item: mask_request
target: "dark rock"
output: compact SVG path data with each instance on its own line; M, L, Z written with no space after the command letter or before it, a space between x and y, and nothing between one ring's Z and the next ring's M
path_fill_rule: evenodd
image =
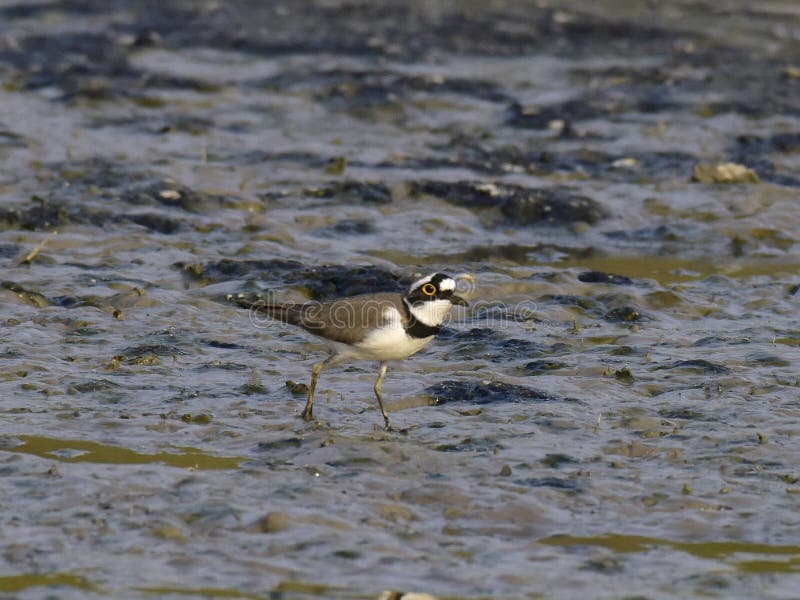
M572 478L543 477L541 478L531 478L514 480L514 484L530 487L546 487L573 492L581 491L583 487L578 479Z
M171 181L156 180L143 185L133 186L127 186L120 191L120 200L127 203L137 205L159 205L172 208L176 208L189 212L201 212L208 206L212 204L220 205L220 199L210 195L201 193Z
M405 287L400 282L400 277L385 268L374 266L350 267L335 265L327 265L320 267L313 267L305 271L293 274L287 278L287 283L302 282L311 293L314 299L323 301L340 297L377 292L393 292L404 291Z
M178 220L161 215L148 213L147 214L125 215L123 219L144 227L149 230L168 235L179 231L182 227L182 223Z
M787 367L792 365L792 362L780 356L779 356L765 352L754 352L748 354L745 358L747 364L751 366L764 367Z
M308 394L308 386L304 383L299 383L292 380L288 380L284 383L286 387L292 395L304 396Z
M412 184L412 193L435 196L453 204L473 209L498 209L508 223L519 226L547 223L556 223L560 224L578 222L596 223L607 216L607 211L597 202L587 197L578 195L561 188L533 189L511 184L480 183L470 182L440 182L429 181Z
M475 404L485 404L505 402L561 401L565 399L523 386L494 381L464 381L448 380L426 388L426 392L434 397L434 404L440 405L450 402L467 402Z
M166 357L176 356L185 354L185 351L178 346L173 344L152 343L129 347L121 351L121 352L129 362L135 361L140 358L149 356Z
M14 282L5 281L0 283L0 287L4 289L8 290L15 294L20 301L26 304L39 308L42 308L53 305L53 301L37 291L27 289Z
M281 450L289 448L298 448L302 446L303 439L299 437L288 437L288 438L259 442L256 448L260 451L268 451Z
M516 359L534 356L544 351L543 345L527 340L515 338L508 338L498 331L489 327L485 328L473 328L465 332L458 331L447 337L449 349L447 355L447 359L482 359L504 363Z
M218 261L206 263L176 263L175 266L181 269L183 274L193 279L216 282L248 278L253 278L261 280L277 280L292 272L299 271L305 268L303 264L297 261L281 259L257 259L243 260L223 259Z
M101 227L112 219L111 214L105 211L100 211L83 206L71 206L62 201L54 201L43 197L35 196L32 200L32 204L25 207L17 207L8 209L0 208L0 224L5 224L5 228L42 231L74 224L88 224Z
M70 386L70 389L78 393L88 393L102 391L107 391L119 387L116 383L103 379L93 380Z
M586 271L578 275L578 281L582 281L584 283L609 283L613 285L630 285L634 281L629 277L625 277L625 275L616 275L612 273L604 273L600 271Z
M629 306L625 306L612 309L605 314L605 319L611 322L631 322L640 321L642 318L642 314L637 308Z
M570 294L545 294L538 299L539 303L554 303L562 306L575 307L591 315L599 317L603 315L604 310L604 306L595 299L587 296L581 296Z
M357 181L345 181L333 183L319 188L308 188L302 191L304 195L322 198L329 198L348 203L362 202L366 204L383 205L389 204L393 201L391 191L385 184Z
M231 342L225 342L211 339L203 340L197 340L201 343L209 347L214 348L233 350L238 349L242 349L245 347L240 344Z
M468 437L458 441L445 443L435 446L434 449L438 451L445 452L494 452L504 448L495 439L489 438L476 438Z
M524 367L525 374L536 375L546 374L553 371L568 367L569 365L566 363L550 360L538 360L527 363Z
M546 466L552 468L560 468L562 465L575 464L579 461L569 455L558 453L551 454L546 454L544 458L539 461Z
M585 283L606 283L616 285L628 285L634 282L626 276L596 271L590 271L588 272L584 272L578 275L578 280Z
M374 233L376 230L372 222L358 219L346 219L336 223L328 231L338 234L347 235L364 235Z
M692 359L690 360L686 360L678 361L669 365L658 367L658 370L664 369L669 370L678 369L705 373L722 374L729 373L730 369L726 366L703 359Z
M314 300L324 301L341 297L376 292L396 292L405 290L406 280L384 268L375 266L350 267L341 265L326 265L315 267L306 266L296 261L279 259L247 260L225 259L204 264L198 263L175 263L176 267L180 268L187 277L204 282L217 282L243 279L285 286L301 285L309 292ZM244 298L244 300L255 301L255 298Z
M512 223L523 225L542 222L553 223L562 223L585 222L591 224L595 224L607 216L607 211L593 199L559 189L537 190L533 193L516 193L507 199L501 206L501 211Z
M252 525L247 530L255 533L274 533L285 530L289 527L290 519L288 513L281 511L270 512L260 518Z
M704 417L703 413L691 408L685 407L687 408L664 409L660 409L658 412L659 416L665 419L681 419L686 420L703 419Z

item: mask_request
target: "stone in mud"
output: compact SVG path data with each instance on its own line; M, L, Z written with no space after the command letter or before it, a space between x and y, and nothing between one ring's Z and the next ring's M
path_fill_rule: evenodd
M560 224L580 222L594 224L605 218L608 214L604 207L591 198L575 194L563 188L526 188L520 185L470 182L440 182L429 181L412 184L412 192L437 197L456 205L472 209L498 209L507 223L520 226L539 224Z
M101 226L109 220L110 216L107 212L98 212L84 207L76 206L72 207L63 202L54 201L38 196L34 196L29 206L0 209L0 225L4 225L6 229L47 230L70 224L89 224L97 226Z
M389 590L384 590L375 600L439 600L438 597L426 593L418 592L404 592Z
M401 278L385 268L374 266L349 267L340 265L326 265L319 267L313 267L301 273L296 274L297 279L302 282L316 300L326 300L367 293L380 292L395 292L404 291L405 286L401 284Z
M657 370L663 369L670 370L677 369L691 371L700 373L721 374L729 373L730 369L724 365L703 359L693 359L689 360L684 360L675 362L669 365L658 367Z
M302 191L304 195L322 198L330 198L348 203L361 202L367 204L383 205L392 203L391 190L385 184L347 180L349 181L338 182L318 188L308 188Z
M433 449L439 452L481 452L493 454L505 448L492 437L488 437L466 437L462 439L450 441L434 446Z
M544 465L550 468L557 469L564 465L577 464L579 461L571 456L560 453L549 453L542 459L539 461Z
M764 367L788 367L792 365L792 362L780 356L761 351L758 351L747 354L745 358L746 362L749 366Z
M485 404L510 402L517 403L521 402L560 401L565 399L523 386L496 381L464 381L448 380L426 388L426 392L433 397L433 404L439 405L451 402L466 402L476 404Z
M160 357L171 357L186 354L179 346L171 344L151 343L149 344L144 344L127 348L121 351L128 363L133 364L158 364L160 361Z
M211 282L216 282L250 278L268 281L283 277L288 273L294 272L305 268L303 264L297 261L282 259L257 259L245 260L224 259L206 263L175 263L176 267L180 268L183 274L193 279Z
M630 306L622 306L624 307L613 308L607 312L604 318L609 321L614 322L634 322L642 319L642 314L637 308Z
M483 359L498 363L504 363L522 357L530 357L540 354L545 350L543 345L523 339L513 338L507 338L496 330L488 328L473 328L465 332L459 331L454 332L447 340L448 347L447 358L451 360L466 359Z
M552 303L564 306L577 308L582 312L594 316L599 317L603 316L605 307L596 299L586 296L581 296L570 294L546 294L538 298L539 304Z
M693 408L687 407L680 408L667 408L658 410L658 415L664 419L675 420L679 419L684 420L693 420L697 419L701 420L706 418L703 413Z
M532 375L539 375L546 374L550 372L568 367L569 365L566 363L550 360L536 360L528 363L524 366L525 374Z
M538 478L518 479L513 482L518 485L530 487L545 487L572 492L577 492L582 490L583 486L578 479L566 477L565 478L553 477L542 477Z
M288 513L281 511L270 512L260 518L248 528L248 532L259 533L274 533L285 530L289 527L290 519Z
M141 226L151 231L168 235L175 233L182 229L183 225L181 221L157 214L151 213L124 215L123 219Z
M0 284L1 287L14 293L21 302L38 308L44 308L52 305L53 303L49 298L38 292L27 289L14 282L5 281Z
M578 276L578 280L585 283L604 283L616 285L628 285L634 283L631 279L625 276L615 274L596 271L582 272Z
M595 224L607 216L606 210L597 202L590 198L559 189L537 190L533 193L525 193L515 194L502 204L501 211L512 223L524 225L535 223L566 223L583 222L591 224Z
M399 276L384 268L375 266L350 267L342 265L307 266L297 261L277 259L253 260L241 260L225 259L205 264L197 263L175 263L188 277L207 283L242 279L283 286L303 286L314 300L323 301L342 297L375 292L392 292L403 291L407 281Z
M365 235L373 233L377 230L372 222L361 219L343 219L332 226L322 231L330 235Z
M534 129L546 129L556 122L562 122L566 124L607 116L610 112L608 107L596 101L592 102L585 98L569 100L560 104L542 106L536 105L523 105L517 102L511 103L506 112L506 123L514 127Z
M172 181L158 180L143 186L130 186L120 191L120 199L124 202L136 205L161 205L167 207L180 209L189 212L201 212L208 206L212 204L220 205L219 199L213 196L201 193Z
M539 175L563 174L622 182L658 181L673 180L684 175L697 161L696 157L688 153L672 151L638 152L632 155L613 154L589 147L571 149L542 144L531 147L505 144L495 145L483 138L464 135L454 135L449 141L431 146L436 152L436 156L405 157L400 165L406 168L435 169L459 167L489 174L499 174L523 172ZM566 125L559 135L559 139L577 138L603 140L600 135L585 132L577 133ZM380 166L398 166L390 161Z
M707 184L717 183L721 184L744 183L759 183L759 178L755 171L743 165L734 163L726 163L708 164L698 163L694 168L691 181Z
M299 396L304 396L308 394L308 388L307 384L290 380L286 380L285 385L291 394Z

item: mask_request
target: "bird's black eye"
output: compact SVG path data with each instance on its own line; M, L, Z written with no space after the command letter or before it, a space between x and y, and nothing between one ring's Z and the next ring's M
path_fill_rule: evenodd
M435 285L431 283L425 283L421 288L422 293L426 295L427 296L432 296L436 294L437 289Z

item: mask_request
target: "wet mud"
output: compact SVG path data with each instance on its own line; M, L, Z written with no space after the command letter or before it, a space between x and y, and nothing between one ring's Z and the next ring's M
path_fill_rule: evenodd
M0 0L0 598L397 598L410 590L447 598L793 598L800 587L800 484L796 443L800 430L800 175L800 9L792 0L701 2L538 1L380 2L321 1L200 3L191 1ZM458 310L429 349L390 369L382 388L396 432L384 432L372 390L378 367L361 362L322 373L312 424L299 419L312 366L326 351L317 338L252 316L238 305L260 299L320 301L374 291L401 291L417 277L435 270L475 276L463 291L471 307Z

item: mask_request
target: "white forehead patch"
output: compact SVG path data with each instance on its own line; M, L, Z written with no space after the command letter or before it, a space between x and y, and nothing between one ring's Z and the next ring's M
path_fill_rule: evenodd
M443 291L454 291L456 288L456 281L449 277L442 280L439 284L439 289ZM416 281L410 286L409 291L412 291L431 281L438 273L433 273Z
M416 289L424 284L430 282L433 277L436 273L429 275L418 280L411 284L409 291L414 291L412 290Z

